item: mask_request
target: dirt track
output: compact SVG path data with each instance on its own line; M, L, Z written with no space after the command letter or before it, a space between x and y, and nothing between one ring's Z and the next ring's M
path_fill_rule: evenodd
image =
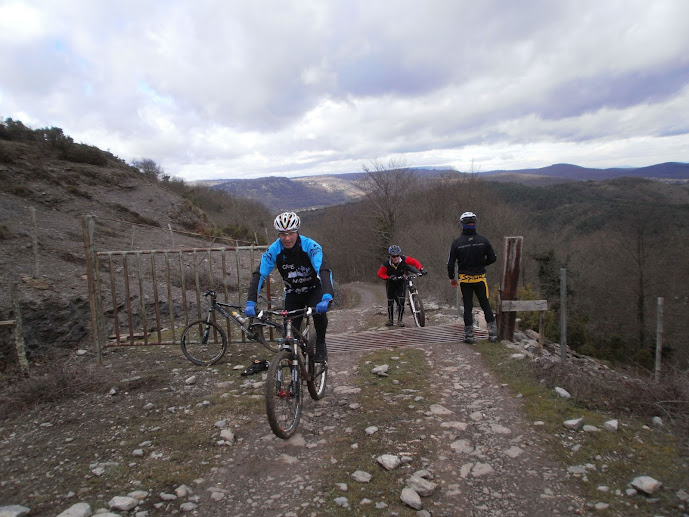
M435 453L429 457L417 457L400 468L399 478L405 478L421 468L431 471L438 487L433 496L423 499L424 508L434 515L517 515L540 516L579 514L583 506L566 481L566 472L549 458L530 434L532 424L523 420L519 408L519 400L498 384L481 365L479 355L462 343L430 345L419 342L425 353L431 392L441 394L441 408L434 414L419 414L408 406L391 403L389 407L419 439L432 441ZM321 515L326 496L336 482L348 484L348 489L341 494L360 515L414 515L414 511L400 501L374 501L362 505L355 492L357 483L345 472L340 479L325 479L320 475L319 462L339 462L338 457L355 443L376 438L346 433L359 418L356 394L334 394L335 389L353 386L356 376L371 374L358 368L361 353L337 353L330 356L330 394L319 403L307 399L299 435L286 442L274 437L261 417L241 432L244 441L233 450L225 465L210 477L207 484L224 495L218 502L213 500L213 492L205 492L200 503L201 515L217 516L234 515ZM358 321L363 330L370 330L369 322L376 322L380 332L384 334L383 288L379 285L358 283L347 287L358 294L358 307L332 312L329 332L351 332ZM379 454L398 454L400 450L410 452L410 444L390 445ZM360 470L375 474L380 468L373 459ZM376 425L377 415L371 415L369 425ZM429 312L429 324L433 326L433 313ZM376 510L375 503L389 505ZM494 470L484 475L481 469Z
M533 436L533 423L523 421L519 407L520 400L497 383L480 362L480 356L470 347L459 342L431 344L421 340L414 347L422 350L430 392L439 403L430 410L418 410L425 402L396 382L393 372L386 380L383 409L376 413L362 413L355 387L359 379L370 376L374 364L359 366L363 352L332 353L330 357L329 395L317 403L306 397L298 435L286 442L272 435L262 408L263 383L260 375L240 377L242 357L228 357L213 368L194 367L175 350L112 350L105 358L106 366L94 370L104 385L99 391L55 406L40 407L1 423L0 455L3 465L0 505L19 504L32 508L31 516L54 516L80 501L88 501L94 509L106 507L113 496L144 489L148 494L138 509L147 511L149 516L187 513L202 516L320 516L339 497L347 497L349 509L340 509L343 515L416 515L399 497L407 477L423 468L431 473L437 489L421 503L433 515L575 515L583 506L569 486L565 472L550 459ZM356 284L346 287L357 306L331 311L329 335L367 330L394 335L385 325L384 292L380 284ZM350 477L354 472L337 470L354 445L375 446L375 455L354 468L380 477L381 469L374 456L393 453L406 459L395 471L394 497L360 496L367 488ZM428 310L428 327L457 320L452 308ZM235 436L234 445L220 444L220 429L213 424L222 419ZM82 378L93 364L92 355L73 359ZM174 492L184 481L193 492L175 498ZM395 438L402 427L410 439L400 442ZM336 474L325 477L322 468L335 466ZM378 431L370 436L362 429L378 425ZM195 507L185 512L185 502Z

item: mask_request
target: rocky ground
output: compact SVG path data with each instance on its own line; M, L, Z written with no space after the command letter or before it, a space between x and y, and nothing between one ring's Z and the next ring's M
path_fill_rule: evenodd
M365 352L331 353L328 395L318 403L307 398L298 434L286 442L272 435L263 410L263 376L240 376L252 357L268 357L258 346L230 354L213 368L191 366L176 350L113 349L106 354L104 366L95 366L93 354L75 355L63 368L75 370L82 380L96 375L83 393L52 404L35 405L2 417L0 425L0 508L0 515L64 516L87 515L100 509L102 515L295 516L344 515L522 516L577 515L596 510L596 501L585 500L578 492L569 466L557 460L542 442L535 423L524 418L519 395L497 381L475 349L458 341L431 344L420 341L412 350L394 349L386 355L387 368L375 361L366 362ZM350 306L330 312L331 335L366 330L386 332L381 285L352 284L346 290ZM378 410L370 411L360 388L378 371L381 379ZM429 303L428 327L457 320L453 310ZM410 389L402 367L417 358L424 384ZM616 509L603 505L597 507L605 515L634 515L638 508L628 502Z

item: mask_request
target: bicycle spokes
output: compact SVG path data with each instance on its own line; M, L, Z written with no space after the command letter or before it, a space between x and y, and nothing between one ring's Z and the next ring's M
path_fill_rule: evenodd
M276 436L286 439L293 435L296 431L300 416L302 400L298 367L292 363L292 355L287 349L277 353L269 367L266 385L266 411L271 428Z

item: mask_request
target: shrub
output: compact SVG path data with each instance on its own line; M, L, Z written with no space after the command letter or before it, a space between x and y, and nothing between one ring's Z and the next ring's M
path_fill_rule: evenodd
M7 240L13 237L13 236L11 232L7 226L3 224L4 225L0 225L0 240Z
M35 138L34 132L20 121L15 121L8 117L4 122L0 122L0 139L19 141L34 140Z
M14 163L18 156L15 150L8 145L6 145L0 142L0 163L10 164Z
M73 144L65 146L60 153L62 159L76 163L84 163L92 165L101 166L107 165L108 161L106 154L95 146L91 146L84 144Z

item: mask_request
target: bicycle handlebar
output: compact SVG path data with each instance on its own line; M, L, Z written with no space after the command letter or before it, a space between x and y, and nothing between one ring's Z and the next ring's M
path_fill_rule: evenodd
M215 290L209 289L203 293L203 296L207 297L209 296L216 300L217 296L217 292ZM269 302L269 300L263 296L259 294L259 300L265 302ZM240 306L235 306L238 307Z
M314 307L304 307L306 308L296 309L291 311L281 310L274 310L264 309L260 310L257 316L259 319L263 319L262 316L263 314L267 314L279 316L286 318L293 316L311 315L314 311Z

